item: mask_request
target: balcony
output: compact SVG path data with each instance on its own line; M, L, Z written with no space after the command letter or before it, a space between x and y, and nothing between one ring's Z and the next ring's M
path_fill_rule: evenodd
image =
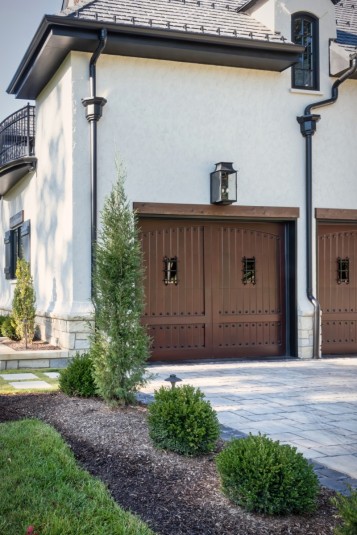
M35 169L37 160L35 156L35 107L27 105L5 119L0 125L0 196L4 195L12 188L28 173Z

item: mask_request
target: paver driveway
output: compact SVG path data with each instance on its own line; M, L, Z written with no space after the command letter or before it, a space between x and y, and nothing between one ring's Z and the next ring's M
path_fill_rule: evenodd
M293 445L308 458L356 479L357 475L357 358L335 358L318 360L294 360L254 362L241 361L180 364L149 365L149 371L156 375L142 391L151 394L163 384L169 385L163 381L171 374L177 374L185 383L201 388L217 412L220 423L243 433L265 433L273 439Z

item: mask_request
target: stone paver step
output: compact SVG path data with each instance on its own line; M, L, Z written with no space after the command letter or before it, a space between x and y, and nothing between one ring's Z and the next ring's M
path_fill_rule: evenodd
M0 378L6 381L14 388L19 390L40 389L44 390L47 389L51 389L52 385L43 380L34 373L14 373L12 374L0 374ZM46 372L43 374L52 379L58 379L60 374L57 372Z
M9 384L15 388L18 389L24 389L22 390L31 389L51 389L52 385L43 381L37 380L39 381L28 381L10 382Z
M53 379L58 379L60 375L60 373L58 372L44 372L44 376L45 375L50 378Z
M26 380L39 379L38 378L35 374L31 373L21 373L17 374L0 374L1 378L7 381L21 381Z

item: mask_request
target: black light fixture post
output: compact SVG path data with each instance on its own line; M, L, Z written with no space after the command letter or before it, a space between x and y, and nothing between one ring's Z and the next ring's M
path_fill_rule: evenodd
M224 205L231 204L237 201L237 172L233 167L232 162L220 162L216 164L216 170L210 174L211 186L211 204L222 204Z

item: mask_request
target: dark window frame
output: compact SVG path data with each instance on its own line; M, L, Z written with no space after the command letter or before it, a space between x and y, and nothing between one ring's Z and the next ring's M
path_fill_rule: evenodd
M296 25L299 20L301 21L301 25L306 24L311 24L311 31L310 35L311 41L311 48L307 45L304 52L301 56L301 60L292 67L292 89L313 90L319 91L320 87L319 64L319 19L311 14L304 12L299 12L292 15L291 38L293 42L304 46L305 44L302 35L298 36L296 32ZM304 67L304 58L306 63L308 56L310 56L310 69L308 65L305 69ZM299 73L304 78L303 82L299 80Z
M4 240L5 246L5 265L4 269L5 277L8 280L16 279L16 268L18 259L23 258L29 262L30 262L30 221L28 220L6 231Z
M337 260L337 283L340 284L346 284L348 285L350 281L350 261L349 257L345 257L345 258L338 257Z

